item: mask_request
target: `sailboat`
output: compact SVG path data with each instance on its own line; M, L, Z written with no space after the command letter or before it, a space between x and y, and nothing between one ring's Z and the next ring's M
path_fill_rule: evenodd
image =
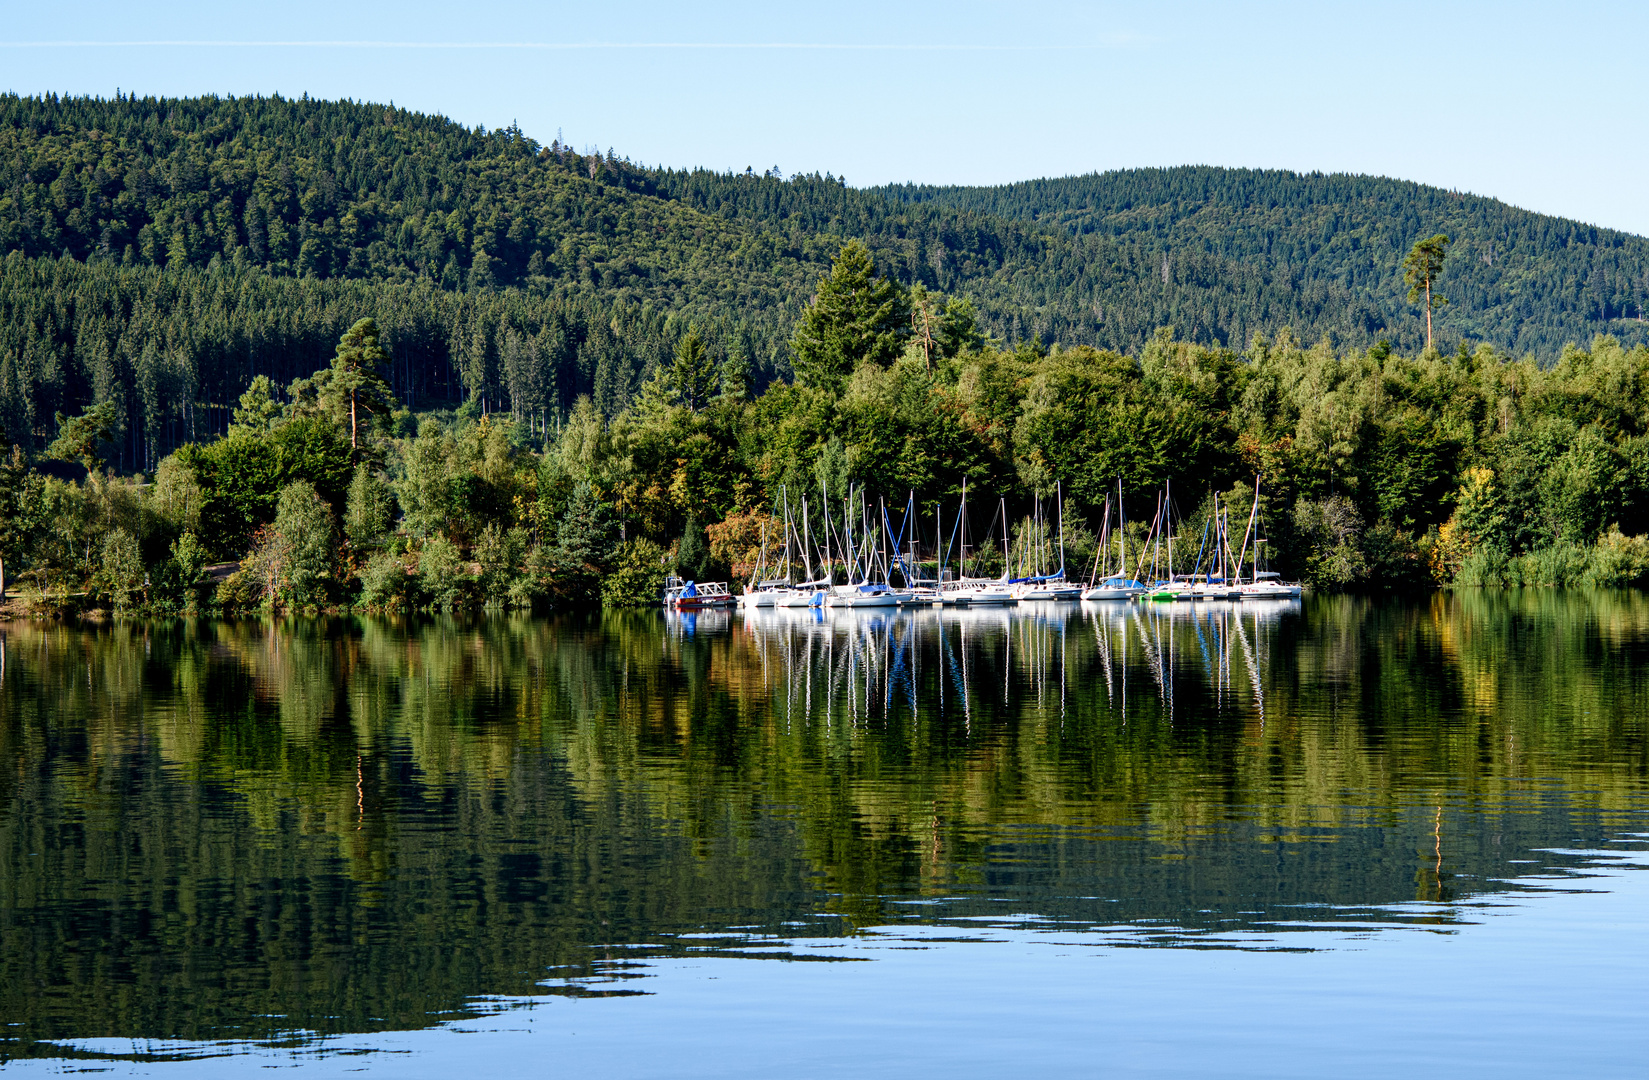
M1256 474L1255 493L1248 529L1244 538L1243 555L1247 552L1249 536L1252 535L1254 550L1250 582L1239 587L1243 600L1263 600L1288 599L1300 596L1302 589L1298 583L1282 583L1280 574L1260 569L1261 557L1260 546L1268 541L1260 536L1259 499L1260 477ZM1239 579L1242 560L1239 556Z
M1045 574L1041 572L1042 551L1046 541L1046 523L1042 513L1040 497L1036 501L1031 537L1027 544L1026 561L1033 573L1013 581L1015 598L1021 602L1072 600L1079 599L1082 588L1070 582L1065 577L1062 496L1062 487L1056 487L1056 504L1059 521L1059 564L1058 569Z
M941 602L946 605L969 606L996 605L1014 602L1014 597L1005 575L999 579L966 576L966 511L967 487L964 479L958 526L960 540L958 577L954 580L941 583ZM1007 525L1004 511L1003 520L1004 554L1007 550Z
M793 537L798 546L803 563L805 580L780 591L775 595L775 606L781 608L814 608L822 606L824 601L824 590L829 584L828 575L814 580L811 554L812 542L807 501L804 495L801 507L802 527L800 533L789 520L788 503L786 494L787 532L787 561L790 541Z
M1204 532L1212 532L1213 546L1209 553L1209 565L1205 574L1200 574L1193 587L1197 599L1222 600L1241 598L1240 584L1236 577L1236 565L1230 553L1228 510L1215 493L1211 516ZM1202 561L1199 555L1199 570Z
M843 555L848 568L848 583L832 586L826 597L826 606L835 608L895 607L910 600L913 594L908 590L894 590L888 582L889 566L885 550L878 551L878 541L886 542L886 532L873 530L865 520L867 510L862 489L859 495L859 506L861 522L860 544L857 550L853 544L852 513L852 489L843 504ZM879 569L881 580L874 580L872 575Z
M1117 497L1117 535L1119 548L1116 570L1100 576L1100 565L1102 557L1107 563L1111 530L1109 497L1106 503L1100 541L1088 585L1080 594L1082 601L1095 601L1131 600L1144 592L1144 585L1126 576L1126 540L1121 481L1119 477Z
M746 583L744 591L738 597L739 606L746 609L768 607L774 606L779 591L789 587L788 572L783 579L764 580L762 575L766 567L768 545L767 526L764 521L762 532L761 551L758 566L754 577ZM786 537L786 562L788 571L788 531Z
M1179 580L1173 571L1173 547L1171 481L1165 481L1164 491L1160 501L1157 522L1154 528L1157 539L1157 551L1153 561L1153 584L1144 595L1152 601L1177 601L1194 599L1194 594L1189 583ZM1166 546L1166 578L1157 577L1160 555Z

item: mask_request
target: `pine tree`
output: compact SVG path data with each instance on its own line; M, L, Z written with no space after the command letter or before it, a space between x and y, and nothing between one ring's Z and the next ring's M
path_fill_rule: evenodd
M793 363L798 379L809 385L836 390L860 363L871 362L886 366L899 356L911 335L908 291L891 279L878 276L869 250L856 239L842 246L828 275L821 279L817 294L805 310L792 340Z
M569 562L588 569L601 570L608 566L616 538L616 530L607 507L597 497L588 483L581 481L575 485L557 534L558 547Z
M717 375L716 366L706 349L696 327L691 327L677 345L668 383L676 403L694 412L702 410L709 402L714 391Z
M1439 234L1415 243L1404 262L1405 282L1411 287L1407 297L1411 304L1421 302L1423 297L1426 325L1426 349L1431 349L1433 345L1432 316L1434 308L1446 305L1448 299L1433 293L1434 280L1443 268L1449 237Z
M727 354L720 367L720 385L719 398L729 401L744 401L749 395L751 376L751 367L749 359L742 345L736 342L729 347Z
M689 515L677 551L676 563L678 574L690 580L699 580L706 574L710 558L705 530L697 515Z
M46 451L46 457L67 461L80 461L92 473L100 472L105 462L100 448L114 437L118 416L118 405L113 401L106 400L85 408L79 416L67 419L59 412L56 417L59 428L59 435Z
M379 365L389 362L389 354L382 348L377 322L368 316L355 322L339 341L332 364L331 392L340 402L347 397L352 448L358 448L359 413L362 409L381 419L387 418L393 406L393 394L377 370Z

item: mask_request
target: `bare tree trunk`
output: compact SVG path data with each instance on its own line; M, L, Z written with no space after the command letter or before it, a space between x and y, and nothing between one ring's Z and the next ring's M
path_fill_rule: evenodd
M1428 351L1432 346L1432 310L1431 285L1429 277L1426 282L1426 329L1427 333L1426 344Z
M6 597L6 583L5 564L3 555L0 555L0 603L3 603Z
M351 443L352 449L357 448L357 427L356 404L356 393L352 389L351 396Z

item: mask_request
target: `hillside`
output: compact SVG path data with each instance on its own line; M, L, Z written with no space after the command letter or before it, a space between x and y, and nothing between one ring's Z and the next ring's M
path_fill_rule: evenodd
M1291 267L1306 281L1337 283L1396 329L1411 319L1399 265L1415 239L1441 231L1455 244L1439 288L1452 302L1439 319L1440 333L1549 357L1567 343L1584 343L1597 333L1610 332L1630 341L1649 340L1644 308L1649 302L1649 239L1531 212L1491 199L1383 177L1197 167L1131 170L989 187L892 186L875 190L895 202L1017 220L1077 237L1097 236L1148 246L1170 258L1213 257Z
M378 317L396 359L390 382L404 401L463 400L541 420L562 413L583 393L612 415L692 321L719 359L742 353L760 384L789 375L789 332L843 240L862 237L887 275L975 300L982 328L1005 342L1080 343L1134 352L1162 325L1193 342L1239 347L1290 326L1298 338L1357 349L1384 337L1400 348L1416 347L1420 321L1402 299L1395 263L1413 239L1443 229L1461 240L1445 280L1444 346L1463 338L1553 358L1564 344L1608 329L1630 343L1646 337L1634 316L1646 276L1645 241L1407 183L1183 169L1037 182L996 189L926 188L853 189L831 176L770 177L641 167L616 155L541 144L514 128L489 131L377 104L267 98L21 98L0 96L0 425L11 439L38 448L54 434L54 416L106 398L119 402L123 469L154 461L180 440L221 429L238 394L256 373L284 382L323 363L342 330L363 314Z

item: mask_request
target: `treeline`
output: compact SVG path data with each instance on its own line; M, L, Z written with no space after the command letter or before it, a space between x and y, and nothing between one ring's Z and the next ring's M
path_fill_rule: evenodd
M1301 344L1286 333L1239 350L1187 342L1163 330L1134 356L1085 346L1007 349L982 337L971 304L881 276L863 244L843 247L789 342L798 379L754 390L746 356L689 326L613 417L583 394L559 424L470 400L455 413L413 415L390 382L397 359L370 317L344 331L329 365L284 387L261 373L240 398L220 438L198 437L158 463L151 483L119 479L106 468L123 439L111 401L64 419L43 457L80 460L90 472L85 484L48 476L17 447L0 477L0 557L32 578L44 603L69 604L71 592L120 608L399 607L651 602L665 573L744 579L780 530L779 509L807 497L814 535L825 529L815 492L861 490L899 506L916 497L924 560L940 554L930 522L936 503L952 515L965 483L987 515L971 523L975 538L996 533L991 495L1005 499L1013 551L1026 551L1035 503L1063 490L1069 567L1081 576L1094 552L1100 510L1120 481L1134 529L1142 529L1164 480L1173 481L1182 561L1194 557L1200 530L1219 491L1238 519L1248 516L1256 474L1273 568L1323 588L1400 588L1455 583L1631 585L1649 573L1649 352L1603 336L1546 368L1481 347L1403 355L1383 344L1354 352ZM209 595L200 575L211 559L239 562L235 575ZM999 546L980 553L976 570L1002 566Z
M423 280L403 287L350 279L293 278L254 271L198 270L11 257L0 262L0 432L28 450L42 450L56 435L56 414L75 414L88 403L112 404L117 435L108 458L118 472L149 471L178 445L226 433L236 401L257 375L270 377L277 389L327 363L345 328L369 313L377 319L389 357L382 374L404 408L468 401L481 413L503 412L537 432L556 425L580 395L589 395L609 417L621 411L650 372L669 357L688 319L656 308L511 290L451 292ZM771 327L712 319L699 325L714 352L742 357L759 387L772 375L757 359Z
M1198 256L1238 261L1259 259L1292 268L1304 281L1333 281L1378 312L1379 335L1410 348L1419 344L1396 269L1416 238L1433 233L1447 233L1456 242L1456 256L1438 285L1452 302L1440 318L1447 337L1489 343L1514 354L1556 355L1564 346L1610 332L1630 343L1649 342L1649 242L1642 237L1520 209L1493 199L1383 177L1190 166L1119 171L987 187L889 186L873 192L901 203L1018 220L1081 237L1096 236L1145 244L1169 261Z

